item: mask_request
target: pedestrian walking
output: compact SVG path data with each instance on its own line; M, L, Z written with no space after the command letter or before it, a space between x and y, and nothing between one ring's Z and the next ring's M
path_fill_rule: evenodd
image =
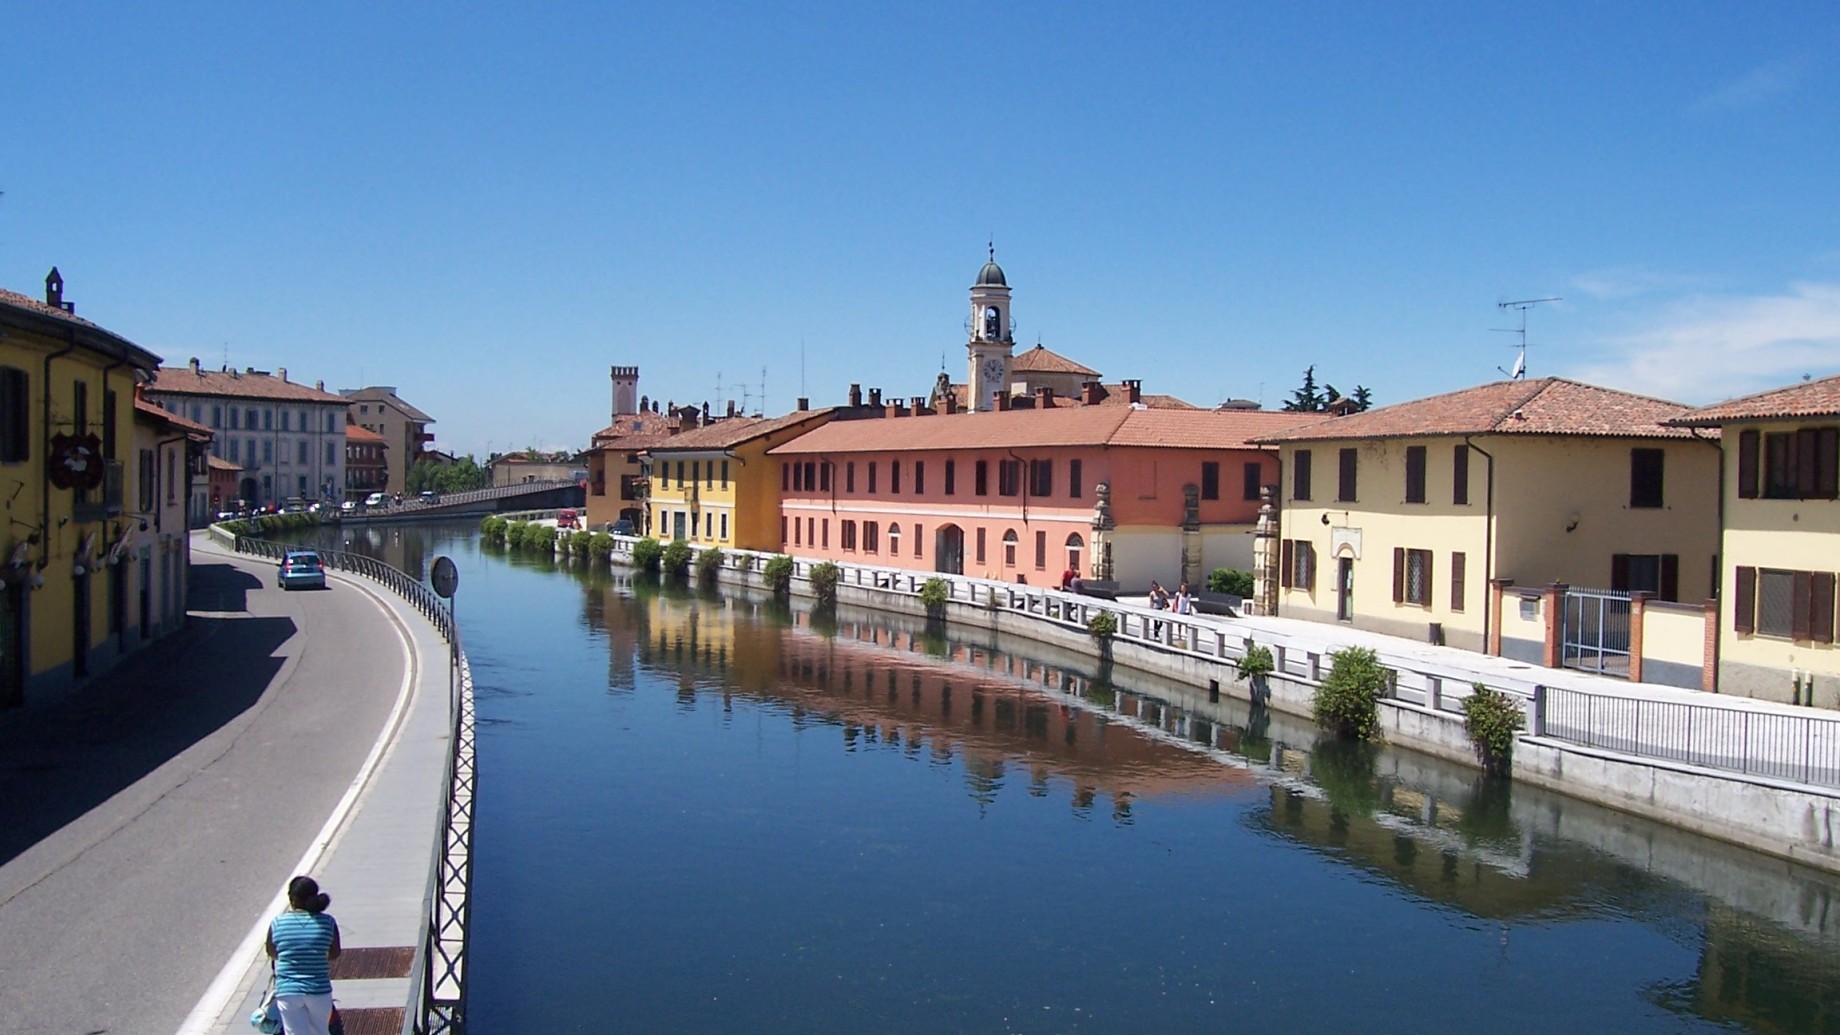
M312 877L294 876L288 887L289 908L272 920L268 931L266 950L273 963L276 981L276 998L286 1035L328 1035L333 1009L329 962L340 955L341 947L337 921L326 912L331 900Z

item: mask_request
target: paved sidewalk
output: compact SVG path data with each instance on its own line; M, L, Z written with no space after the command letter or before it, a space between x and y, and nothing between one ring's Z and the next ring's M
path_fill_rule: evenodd
M347 794L303 858L297 872L313 873L334 900L330 911L339 921L344 952L333 968L334 994L350 1035L400 1031L409 993L409 968L426 929L425 895L446 792L443 782L451 737L448 646L431 625L401 598L368 579L331 572L331 578L373 598L386 609L409 647L411 663L394 713ZM270 969L261 945L268 919L284 905L280 889L267 910L251 919L250 933L180 1029L181 1034L249 1032L248 1018L264 989ZM196 555L233 556L221 546L197 535L193 541Z

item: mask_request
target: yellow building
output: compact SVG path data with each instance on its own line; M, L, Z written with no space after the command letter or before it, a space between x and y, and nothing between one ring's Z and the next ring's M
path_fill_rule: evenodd
M55 268L47 278L44 301L0 290L0 497L7 509L0 544L0 708L43 701L110 666L129 642L129 570L118 547L139 526L130 504L139 492L136 465L124 463L135 437L135 387L149 378L159 358L121 337L75 315L73 306L63 300L63 281Z
M781 465L767 461L766 451L825 423L833 412L827 408L818 410L803 409L772 419L738 417L721 419L703 427L684 431L647 451L648 534L662 540L682 539L701 545L768 551L780 550Z
M1840 570L1840 376L1832 376L1693 410L1670 422L1684 428L1721 428L1723 504L1718 685L1721 692L1840 708L1840 653L1835 650L1836 570Z
M1553 584L1653 593L1657 600L1702 601L1710 595L1717 540L1718 443L1660 423L1686 412L1677 404L1556 378L1499 382L1319 422L1254 441L1279 447L1282 473L1278 566L1278 613L1483 651L1491 644L1491 583L1542 586ZM1544 644L1502 641L1500 653L1538 663Z

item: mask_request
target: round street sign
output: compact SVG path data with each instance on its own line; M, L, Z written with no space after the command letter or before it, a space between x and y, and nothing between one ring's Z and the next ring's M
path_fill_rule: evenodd
M448 556L439 556L433 563L430 580L433 589L440 597L452 599L457 589L459 577L457 567Z

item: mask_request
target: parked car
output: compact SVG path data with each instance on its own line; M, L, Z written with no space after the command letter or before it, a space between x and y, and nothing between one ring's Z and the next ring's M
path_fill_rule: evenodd
M558 514L557 525L558 529L579 529L579 517L575 509L561 509Z
M440 494L432 490L424 490L419 493L418 499L421 503L427 505L436 504L440 502Z
M349 513L356 510L357 506L356 501L347 499L341 502L339 506L340 511L344 513Z
M323 589L326 585L324 568L318 553L310 550L290 550L285 553L278 569L277 585L284 590L306 587Z
M636 534L633 522L629 519L622 519L609 523L607 529L611 534L627 536L631 536Z
M387 503L389 498L387 493L382 492L373 492L366 497L363 504L368 508L381 506Z

